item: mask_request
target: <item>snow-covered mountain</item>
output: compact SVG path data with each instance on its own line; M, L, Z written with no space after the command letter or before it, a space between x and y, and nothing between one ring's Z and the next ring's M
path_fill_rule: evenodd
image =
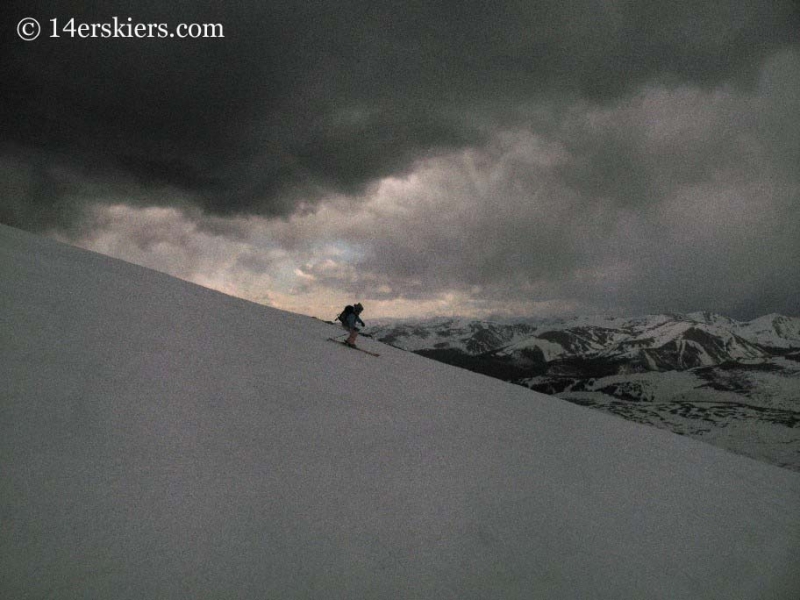
M598 599L795 599L800 585L800 475L440 363L366 339L361 343L382 353L377 359L326 340L341 331L324 322L255 305L160 274L0 226L0 470L0 597L18 600L38 598L117 600L344 598L441 599L499 598Z
M370 335L388 344L404 349L413 351L435 349L456 349L470 355L477 355L494 350L531 335L536 328L524 322L508 324L472 320L461 318L436 318L423 321L390 323L370 328Z
M597 317L503 323L458 321L397 323L372 330L376 338L431 358L503 379L574 402L716 444L729 450L800 471L800 319L772 314L746 323L711 313L653 315L635 318ZM487 331L514 332L489 337ZM475 332L480 333L481 344L474 343Z
M739 328L742 336L768 348L800 348L800 319L774 314L770 314L746 323L740 324Z
M644 331L634 332L627 338L605 350L604 355L610 358L622 358L643 369L657 371L683 370L701 366L719 365L728 362L763 360L768 358L769 354L727 327L719 325L710 325L677 318L672 321L664 323Z
M370 330L374 337L392 345L411 351L454 350L473 356L493 352L495 356L528 362L535 356L547 363L563 357L617 359L624 360L628 369L632 363L644 370L679 370L736 361L768 359L778 349L800 348L800 319L772 315L743 324L718 314L694 313L686 315L655 315L630 319L598 317L582 317L565 320L522 320L518 323L496 324L490 322L461 319L445 319L416 322L402 322L379 326Z

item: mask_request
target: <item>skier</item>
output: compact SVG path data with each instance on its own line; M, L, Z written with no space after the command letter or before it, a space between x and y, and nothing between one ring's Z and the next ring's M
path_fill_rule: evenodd
M347 330L350 334L346 341L344 343L349 346L356 348L355 342L359 331L355 324L359 323L363 326L366 326L359 316L363 310L363 306L359 303L352 306L347 306L344 311L340 314L339 319L342 323L342 327Z

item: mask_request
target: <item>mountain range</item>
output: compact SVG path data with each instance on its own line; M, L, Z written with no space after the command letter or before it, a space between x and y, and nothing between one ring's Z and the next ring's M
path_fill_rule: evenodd
M385 322L370 329L371 335L384 342L432 358L636 421L706 441L731 451L800 471L800 318L771 314L746 322L707 312L686 314L661 314L631 318L596 316L541 320L523 319L494 322L452 318L410 322Z

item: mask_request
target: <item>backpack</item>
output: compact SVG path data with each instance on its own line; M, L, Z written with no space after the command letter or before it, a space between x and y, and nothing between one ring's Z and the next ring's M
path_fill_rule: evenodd
M336 320L340 321L342 324L346 324L347 316L355 311L353 305L347 305L344 309L339 315Z

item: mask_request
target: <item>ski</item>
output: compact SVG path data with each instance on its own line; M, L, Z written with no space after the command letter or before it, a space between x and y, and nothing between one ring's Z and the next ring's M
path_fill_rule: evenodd
M343 341L333 338L328 338L328 340L333 342L338 343L348 348L362 352L370 355L378 358L381 354L373 352L357 347L348 345Z

